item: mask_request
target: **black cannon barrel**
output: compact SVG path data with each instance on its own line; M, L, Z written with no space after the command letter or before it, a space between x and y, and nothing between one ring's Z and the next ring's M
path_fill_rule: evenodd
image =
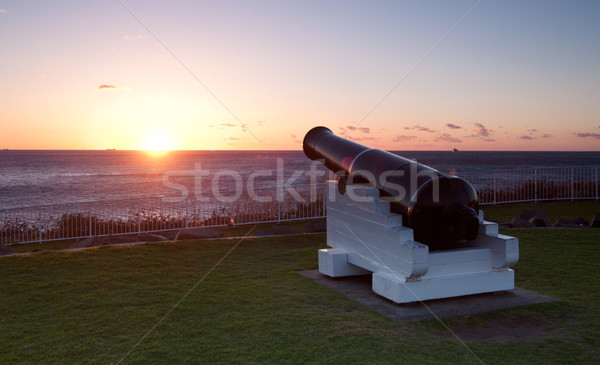
M306 134L303 144L304 153L312 160L318 160L338 176L338 187L343 194L346 184L365 183L380 190L381 195L391 202L391 210L403 215L403 224L413 229L416 241L426 244L433 250L454 248L467 241L475 239L478 233L479 221L477 217L478 205L478 197L473 187L466 181L458 177L443 173L427 166L383 150L370 148L337 136L326 127L315 127Z

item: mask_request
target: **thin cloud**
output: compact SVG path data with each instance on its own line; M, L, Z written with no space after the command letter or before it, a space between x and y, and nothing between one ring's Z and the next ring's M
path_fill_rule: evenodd
M550 138L554 137L553 135L545 133L545 134L542 135L542 138Z
M344 136L347 136L351 134L351 132L357 131L361 133L368 134L371 132L370 128L362 127L357 127L350 125L351 126L339 127L337 128L340 130L340 134Z
M132 36L130 35L127 35L123 36L123 39L126 40L138 40L143 38L143 36L141 35Z
M118 89L118 87L114 85L106 84L102 84L100 85L99 85L98 89Z
M584 138L591 137L595 139L600 139L600 134L596 133L578 133L574 132L573 134L578 137L580 138Z
M493 132L493 130L489 129L482 124L480 123L474 123L475 127L472 131L472 137L490 137Z
M356 138L351 138L355 141L361 142L364 141L374 141L379 140L379 138L373 137L358 137Z
M539 131L536 129L528 129L529 134L530 133L533 133Z
M221 123L217 125L212 124L208 126L211 127L215 127L218 129L222 130L228 128L241 128L239 129L243 132L247 132L248 131L245 126L242 126L238 124L230 123Z
M461 142L463 141L458 138L453 137L448 133L441 133L433 140L436 142L444 142L459 143L463 143Z
M0 9L0 13L6 13L8 12L4 9Z
M429 129L431 128L424 127L417 125L412 126L412 128L419 131L431 133L435 133L435 130Z
M519 137L518 138L525 140L533 140L537 138L533 137L532 137L528 135L522 135Z
M362 133L369 134L370 132L370 128L363 127L347 126L346 128L351 131L358 131Z
M454 124L453 123L449 123L445 125L447 126L446 127L450 128L451 129L462 129L462 127Z
M406 142L417 138L417 136L411 135L398 135L391 140L394 142Z

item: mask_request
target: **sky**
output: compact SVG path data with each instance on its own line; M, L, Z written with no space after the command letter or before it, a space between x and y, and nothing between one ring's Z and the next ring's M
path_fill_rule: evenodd
M453 0L393 1L238 1L60 0L54 1L0 0L0 149L69 149L298 150L307 131L318 124L369 147L393 150L479 150L600 151L600 1Z

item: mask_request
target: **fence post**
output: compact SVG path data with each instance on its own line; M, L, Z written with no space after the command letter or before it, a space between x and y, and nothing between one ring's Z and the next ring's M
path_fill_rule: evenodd
M89 219L88 217L89 225L89 237L92 237L92 212L90 208L89 215Z
M572 166L571 171L571 201L575 200L574 199L574 169Z
M537 169L534 169L534 199L536 205L537 203Z
M139 202L138 205L138 232L136 233L141 233L141 202Z
M279 198L277 198L277 221L278 223L281 222L281 202Z
M596 176L596 200L600 199L599 198L599 188L598 171L598 167L595 168Z
M188 220L189 222L188 213L188 203L189 199L187 198L186 198L185 202L186 207L185 214L185 228L188 228Z
M231 221L232 226L235 226L235 199L232 199L232 223Z
M493 189L494 193L493 200L493 204L496 205L496 198L497 194L496 187L496 174L494 170L493 175Z
M38 212L38 239L39 243L42 243L42 214L40 209Z

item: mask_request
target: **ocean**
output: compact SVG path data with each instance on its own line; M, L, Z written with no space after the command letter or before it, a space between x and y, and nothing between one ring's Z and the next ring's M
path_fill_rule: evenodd
M326 179L326 169L305 157L302 151L173 151L161 156L154 156L142 151L77 151L5 150L0 152L0 209L82 202L164 196L179 196L184 193L193 194L208 194L217 190L224 192L252 183L254 189L273 188L277 183L294 184L305 184ZM461 176L486 171L525 168L600 166L600 152L492 152L462 151L456 152L434 151L398 151L394 153L446 172ZM315 177L311 177L311 168Z

